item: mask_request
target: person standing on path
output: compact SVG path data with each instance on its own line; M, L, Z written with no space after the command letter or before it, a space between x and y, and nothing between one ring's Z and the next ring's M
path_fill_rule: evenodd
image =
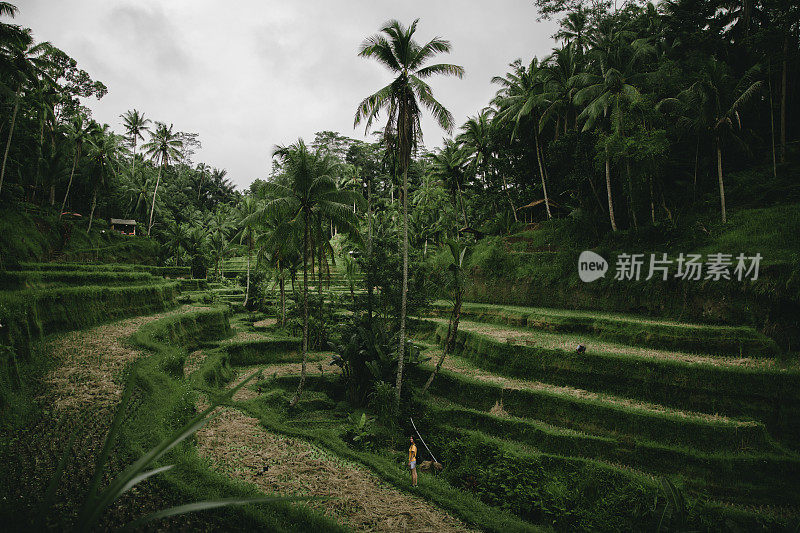
M413 436L411 436L410 439L411 444L409 450L409 465L412 477L412 486L416 488L418 482L416 464L417 460L417 448L414 442Z

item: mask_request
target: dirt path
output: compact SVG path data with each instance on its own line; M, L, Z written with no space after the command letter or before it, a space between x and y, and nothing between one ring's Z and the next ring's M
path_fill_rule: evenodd
M563 334L526 330L514 327L463 320L459 324L459 329L485 335L504 343L532 346L550 349L557 349L572 352L579 343L587 345L587 351L603 352L603 353L678 361L724 367L777 368L778 364L776 360L768 358L737 358L717 356L707 356L675 351L633 346L587 338L578 334ZM435 318L431 320L447 325L447 319Z
M43 348L59 361L58 367L50 372L45 378L46 391L41 398L47 403L58 409L70 409L108 407L116 405L122 393L122 384L114 380L129 362L141 356L141 352L127 343L127 339L142 326L169 315L198 310L198 307L184 306L171 311L126 319L84 330L70 332L58 335L48 341Z
M127 363L142 356L142 352L126 343L129 336L142 326L171 314L193 311L198 307L185 306L171 311L125 319L87 329L53 336L38 348L58 362L55 368L44 377L36 400L42 407L42 416L33 423L15 432L13 441L0 458L0 475L10 501L15 501L21 517L29 517L39 513L38 506L71 434L75 432L76 440L59 486L53 516L62 516L68 523L83 502L96 460L105 439L124 385L118 378ZM155 511L163 502L163 498L153 486L145 483L126 495L104 515L99 530L114 530L143 512ZM178 529L197 529L202 523L197 517L171 519ZM109 461L108 472L120 472L124 466L113 451Z
M198 453L212 461L213 468L227 475L255 485L267 493L331 497L331 500L313 501L307 505L323 510L326 514L359 531L379 531L452 532L469 530L466 525L423 499L403 492L385 483L363 466L348 462L302 440L273 434L264 429L255 418L250 417L233 408L226 408L210 423L198 432Z
M362 465L352 463L302 440L270 433L257 420L233 408L222 408L214 419L196 434L198 455L210 460L214 469L228 476L253 484L266 493L329 497L333 499L307 503L358 531L378 531L453 532L470 530L465 524L422 498L401 491L384 482ZM237 377L227 386L234 387L257 370L262 370L265 377L273 375L299 375L301 366L299 362L238 368ZM330 356L326 353L310 353L307 368L309 375L319 374L318 363L326 364ZM186 371L198 368L204 354L200 350L192 353L187 361ZM233 400L244 401L258 396L257 392L246 386L237 392ZM198 408L206 408L205 399L199 399Z

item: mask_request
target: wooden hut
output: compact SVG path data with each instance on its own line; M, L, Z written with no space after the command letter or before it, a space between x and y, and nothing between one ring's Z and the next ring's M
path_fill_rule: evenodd
M129 219L119 219L111 218L110 221L111 229L118 231L125 235L136 235L136 221Z

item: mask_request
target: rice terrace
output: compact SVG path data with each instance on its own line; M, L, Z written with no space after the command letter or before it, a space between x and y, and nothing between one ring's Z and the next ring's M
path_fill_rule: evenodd
M0 531L190 531L573 532L800 531L800 83L800 5L774 0L524 0L496 2L267 2L30 0L0 4Z

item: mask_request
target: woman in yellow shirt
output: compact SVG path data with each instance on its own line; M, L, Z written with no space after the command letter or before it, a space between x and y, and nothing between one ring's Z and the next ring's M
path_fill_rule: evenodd
M412 486L417 488L417 469L416 471L417 448L414 442L413 436L411 436L410 439L411 444L409 450L409 465L412 477Z

